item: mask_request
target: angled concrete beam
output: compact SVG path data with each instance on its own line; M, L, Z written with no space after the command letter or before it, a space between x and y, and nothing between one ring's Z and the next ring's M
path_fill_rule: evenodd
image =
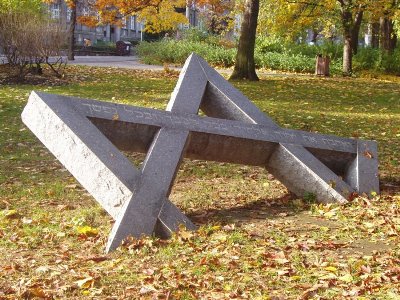
M305 192L311 192L316 190L315 185L316 181L322 183L325 179L336 184L325 184L319 185L319 192L315 194L318 200L324 202L331 201L345 203L349 195L355 192L362 193L366 190L374 189L379 190L379 182L377 174L377 161L371 160L366 164L361 164L364 166L362 178L369 184L364 184L362 189L357 184L361 169L357 163L363 157L358 154L353 160L353 171L346 177L350 179L346 183L342 178L345 174L338 175L334 173L325 165L321 163L318 157L314 157L307 149L295 147L289 143L282 142L281 146L276 148L276 154L272 155L269 161L266 165L267 170L280 180L287 188L301 198ZM199 59L210 83L210 87L203 103L202 108L207 114L216 117L225 118L266 125L272 128L279 128L279 126L263 113L240 92L236 89L217 72L213 69L203 60ZM369 141L370 148L374 156L377 156L375 142ZM297 173L292 170L302 170L307 168L307 172L302 172L302 180L298 179ZM285 167L289 162L285 160L290 160L291 171L288 172ZM229 112L223 108L229 107ZM321 140L317 141L321 146ZM302 146L307 147L304 143Z
M184 129L174 129L162 127L154 139L143 164L140 183L131 200L124 206L123 210L114 225L109 238L106 250L107 252L116 248L121 244L122 240L129 236L151 235L155 232L157 221L159 225L164 227L164 235L174 227L179 219L179 214L169 214L167 218L160 212L169 194L183 155L186 143L189 135L189 131ZM191 62L196 59L193 55L188 59L180 75L177 86L172 94L171 99L167 107L167 111L197 114L203 96L207 81L202 72L198 69L199 65ZM188 225L188 221L183 224ZM190 223L189 227L194 227Z

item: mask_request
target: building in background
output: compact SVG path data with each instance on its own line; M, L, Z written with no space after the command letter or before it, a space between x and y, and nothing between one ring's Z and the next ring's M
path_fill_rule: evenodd
M143 24L137 20L137 16L129 16L123 20L123 24L122 27L114 25L107 25L94 27L94 28L83 25L78 22L75 28L75 39L77 44L83 44L85 39L90 39L94 45L99 41L116 43L114 42L121 40L132 41L141 39ZM58 20L63 28L68 29L70 25L71 11L66 4L64 0L61 0L57 3L49 4L49 11L51 18ZM90 13L83 10L78 13L78 15L87 15Z
M75 39L77 44L83 44L85 39L90 39L94 45L99 41L116 43L114 42L121 40L128 41L141 40L143 36L142 31L144 27L143 23L138 21L137 16L128 16L122 20L122 27L115 25L110 25L98 26L93 28L77 23L75 29ZM71 11L66 4L64 0L59 0L57 3L49 4L49 12L52 18L59 21L63 28L68 29L70 24L71 15ZM186 15L187 19L189 20L189 24L184 24L181 29L199 26L198 10L194 4L191 4L190 7L183 8L180 12ZM77 14L83 16L89 15L89 11L82 10Z

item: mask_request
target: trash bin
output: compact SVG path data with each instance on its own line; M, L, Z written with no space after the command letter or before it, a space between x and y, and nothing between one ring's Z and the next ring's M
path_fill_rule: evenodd
M330 60L329 56L322 56L322 54L318 54L316 57L316 62L315 75L324 76L329 76L329 68Z
M131 48L132 44L130 42L126 41L117 41L116 44L116 54L122 56L126 55L130 55Z

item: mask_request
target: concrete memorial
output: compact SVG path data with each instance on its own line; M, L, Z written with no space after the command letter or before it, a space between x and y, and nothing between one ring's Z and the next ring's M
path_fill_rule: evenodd
M301 198L306 192L314 194L319 201L345 203L354 194L379 193L377 150L377 145L375 141L358 140L281 128L198 56L193 53L186 61L166 111L35 92L31 94L22 116L23 121L56 157L93 196L115 220L106 251L114 250L127 236L155 235L167 238L182 223L189 229L196 229L193 224L168 198L176 174L183 157L258 166L263 166L286 186L292 192ZM148 153L141 168L136 168L119 150ZM198 116L199 108L208 116Z

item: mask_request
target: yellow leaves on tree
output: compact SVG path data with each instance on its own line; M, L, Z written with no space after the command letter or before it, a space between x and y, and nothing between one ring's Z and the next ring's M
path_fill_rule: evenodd
M186 6L186 0L93 0L93 1L88 9L92 12L88 15L79 17L79 22L92 27L103 24L112 24L122 26L123 19L129 16L137 15L140 21L145 23L145 31L153 33L170 30L176 28L178 24L187 23L187 19L183 14L176 11L177 8L182 8Z
M188 21L184 15L175 11L175 7L180 7L176 5L185 5L185 1L180 1L178 0L174 1L168 0L170 1L160 1L160 6L149 6L143 9L138 15L140 20L146 22L145 31L153 33L169 30L176 28L178 24L187 23Z
M298 35L306 29L315 29L323 32L326 37L330 37L329 32L333 28L339 29L342 25L342 19L345 12L352 15L354 17L361 9L364 13L364 19L370 21L377 21L382 16L383 12L389 12L394 11L393 0L310 0L306 1L298 0L289 1L283 0L268 0L266 1L261 1L259 29L267 29L268 34L274 33L278 35L283 35L287 37L292 38Z
M326 21L332 19L327 15L332 13L332 11L325 8L325 1L322 5L322 2L310 0L309 2L297 1L273 0L271 1L261 1L260 6L260 14L258 31L263 34L274 34L278 36L284 37L290 40L293 39L302 33L306 29L319 28L324 27Z

